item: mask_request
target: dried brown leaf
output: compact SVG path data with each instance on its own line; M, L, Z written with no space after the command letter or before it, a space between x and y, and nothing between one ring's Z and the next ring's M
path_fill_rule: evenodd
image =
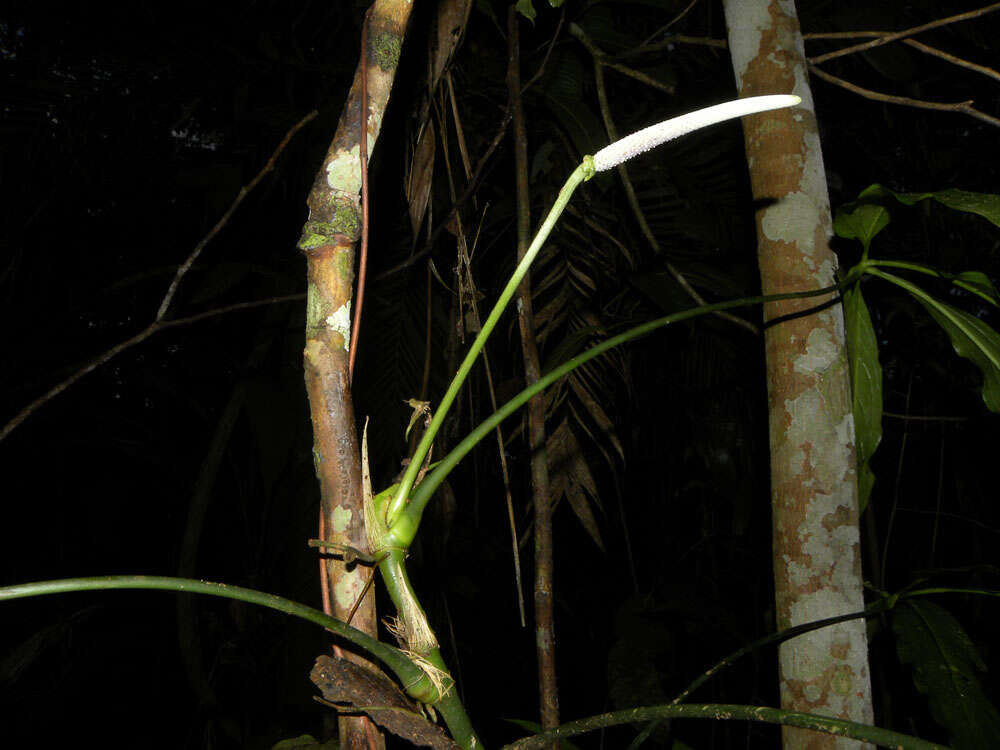
M432 121L427 121L418 138L407 172L406 193L414 241L415 243L424 218L427 212L433 176L436 142L435 129Z
M472 4L472 0L443 0L438 3L436 25L436 35L432 40L430 77L429 84L429 91L434 92L443 73L459 47L468 19Z
M415 745L442 750L456 750L459 746L438 727L430 723L413 703L389 680L383 676L344 659L323 656L318 657L309 677L323 694L324 699L332 703L345 704L359 711L363 711L377 724L389 732L405 739Z
M549 437L546 443L546 452L549 465L551 500L554 505L564 494L568 501L575 515L601 550L605 551L599 526L591 508L588 496L596 502L598 497L596 483L590 471L581 448L567 420L564 419L560 425Z

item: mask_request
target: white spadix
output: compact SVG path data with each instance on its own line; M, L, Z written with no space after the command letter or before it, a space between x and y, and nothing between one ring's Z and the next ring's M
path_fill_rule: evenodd
M616 141L597 152L593 157L595 170L599 172L607 170L663 143L699 129L727 120L765 111L794 106L801 102L801 97L794 95L769 95L734 100L705 108L667 120L640 130Z

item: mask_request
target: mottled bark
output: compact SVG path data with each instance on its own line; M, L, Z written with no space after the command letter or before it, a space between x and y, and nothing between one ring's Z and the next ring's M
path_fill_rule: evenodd
M764 319L772 322L765 335L770 428L774 561L777 626L782 628L863 609L853 417L842 308L838 301L813 298L769 304ZM763 0L726 0L725 7L733 65L740 96L786 93L800 95L802 106L747 117L742 121L754 198L760 203L757 218L760 272L764 294L814 289L834 284L837 261L829 246L832 225L823 163L800 31L793 2L774 3ZM873 718L864 619L858 619L805 634L781 645L779 656L782 708L870 723ZM860 742L787 727L783 731L785 748L858 748ZM792 318L785 317L809 309L814 311Z
M380 0L372 6L365 29L365 59L361 60L334 136L308 199L310 213L298 245L308 258L306 341L304 355L305 377L314 431L314 462L320 486L325 539L364 550L368 549L363 520L359 448L348 379L351 309L356 244L361 228L361 131L365 131L368 156L372 152L390 92L412 4L406 0ZM336 558L326 562L326 599L336 617L346 620L373 570L362 566L346 566ZM375 733L365 718L341 719L341 749L371 747ZM373 635L377 632L373 590L369 591L350 624ZM365 76L367 102L361 102L361 76Z

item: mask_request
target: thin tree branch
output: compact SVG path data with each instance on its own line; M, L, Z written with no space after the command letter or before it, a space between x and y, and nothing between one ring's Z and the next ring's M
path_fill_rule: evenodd
M974 63L913 39L905 38L901 42L918 50L947 61L953 64L982 74L1000 81L1000 73L992 68ZM855 31L853 32L821 32L804 34L803 37L805 41L824 39L843 39L863 37L881 37L892 32L868 31Z
M265 164L254 178L240 190L233 202L212 228L193 249L187 259L179 266L155 316L155 322L163 319L173 299L181 281L205 247L221 230L228 222L235 211L243 201L257 186L266 174L272 170L278 158L293 136L306 124L317 116L317 111L313 110L296 123L286 134Z
M685 17L693 8L697 4L698 0L692 0L685 9L684 9L670 21L648 37L638 46L642 48L651 43L653 39L662 34Z
M192 323L236 311L250 309L265 305L305 299L305 294L295 294L236 304L177 319L165 321L161 320L155 321L133 336L108 349L26 406L0 430L0 442L4 439L36 410L91 372L109 361L122 352L144 341L159 331Z
M1000 2L998 2L981 8L934 21L907 29L882 35L875 39L811 58L808 58L808 62L814 65L839 57L870 49L879 46L932 29L973 18L982 16L1000 9Z
M927 54L937 57L953 64L982 74L992 78L1000 82L1000 73L992 68L974 63L913 39L903 39L903 43Z
M826 81L869 99L918 108L942 111L960 112L981 120L996 127L1000 127L1000 119L994 117L972 107L972 100L953 103L939 103L880 93L859 86L825 72L814 65L810 64L809 69L811 73Z
M551 488L547 460L545 422L545 400L543 394L538 394L528 402L528 415L531 480L534 513L535 565L534 606L540 718L543 730L555 729L559 724L559 702L555 656L554 599L554 569ZM513 115L517 220L517 254L519 263L524 260L531 242L530 193L529 185L527 139L520 74L519 20L516 6L510 5L508 12L508 65L506 77L510 109ZM530 386L541 378L541 369L534 328L530 275L525 273L517 290L517 307L526 385ZM546 747L559 748L559 741L552 741Z

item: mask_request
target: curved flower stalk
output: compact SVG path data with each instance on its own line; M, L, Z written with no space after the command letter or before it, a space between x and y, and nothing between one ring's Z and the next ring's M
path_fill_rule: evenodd
M441 401L431 422L428 426L390 503L386 517L391 531L397 520L401 522L419 471L432 446L433 441L476 358L578 185L592 178L596 172L607 170L663 143L699 129L727 120L765 111L794 106L801 102L800 97L793 95L770 95L735 100L705 108L661 122L618 140L598 152L592 157L588 155L566 181L555 202L470 348ZM413 534L416 530L416 523L410 523Z

